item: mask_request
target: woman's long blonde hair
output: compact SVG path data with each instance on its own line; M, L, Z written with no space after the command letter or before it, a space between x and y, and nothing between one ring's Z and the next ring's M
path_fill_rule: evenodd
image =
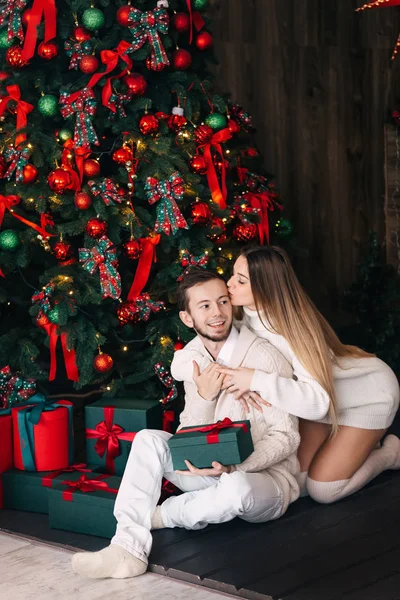
M370 357L374 356L357 347L342 344L329 324L317 309L300 284L284 249L272 246L245 247L240 254L247 260L251 286L257 312L264 325L286 339L298 359L304 367L326 391L330 398L329 414L332 421L332 436L337 432L337 408L332 365L337 362L337 357Z

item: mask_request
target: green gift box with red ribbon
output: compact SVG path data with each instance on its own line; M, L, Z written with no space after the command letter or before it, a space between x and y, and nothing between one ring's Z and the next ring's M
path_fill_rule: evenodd
M181 428L168 442L173 464L175 470L187 470L185 459L198 468L211 468L213 460L225 465L241 464L254 450L250 429L251 425L249 420L232 422L228 417L216 423L198 426Z
M115 533L117 523L113 513L115 501L122 478L116 476L96 473L76 473L66 474L65 478L56 485L48 489L49 515L49 524L51 528L77 532L111 539Z
M95 468L82 463L72 465L64 469L54 471L40 472L22 471L18 469L12 469L0 475L3 489L4 503L4 508L48 514L48 489L68 478L72 473L76 473L80 475L87 473L92 473Z
M159 402L132 399L128 398L103 398L85 407L86 435L86 458L88 463L99 466L102 471L122 476L129 456L131 445L136 433L143 429L162 429L162 408Z

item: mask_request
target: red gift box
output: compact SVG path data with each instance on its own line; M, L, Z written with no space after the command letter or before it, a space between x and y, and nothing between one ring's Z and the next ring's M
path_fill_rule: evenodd
M72 434L72 402L62 400L49 404L44 404L38 422L32 421L28 415L38 408L34 406L12 407L12 421L14 437L14 465L16 469L35 471L54 471L67 468L73 459Z
M13 465L13 446L12 423L12 418L10 414L0 416L0 509L3 508L3 494L1 477L1 473L11 469Z

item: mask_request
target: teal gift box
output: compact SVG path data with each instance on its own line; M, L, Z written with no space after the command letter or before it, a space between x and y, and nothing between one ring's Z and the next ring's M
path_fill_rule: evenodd
M137 432L144 429L162 429L162 409L159 402L121 398L103 398L98 401L85 407L86 433L86 458L89 463L99 466L105 472L122 476L128 459L132 441Z
M211 468L213 460L225 465L233 465L242 463L254 450L250 429L251 425L249 420L233 422L227 418L217 423L195 427L185 427L179 430L168 442L173 464L175 470L187 470L185 459L198 468Z
M48 489L59 483L63 480L67 478L73 473L91 473L94 469L84 464L77 464L63 470L42 472L37 472L23 471L16 469L9 470L1 475L3 487L4 508L47 514L48 512Z
M112 539L115 533L117 523L113 513L115 501L121 479L120 477L109 475L102 475L98 473L71 473L66 476L63 481L48 490L49 514L49 524L51 528L70 531Z

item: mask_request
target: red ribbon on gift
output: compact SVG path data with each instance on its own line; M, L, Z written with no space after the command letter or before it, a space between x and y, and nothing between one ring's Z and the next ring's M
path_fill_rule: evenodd
M119 75L108 78L102 90L102 104L115 112L109 105L109 101L112 94L112 88L111 83L112 79L121 79L128 71L132 69L133 63L130 57L125 52L130 48L130 44L124 40L122 40L115 50L104 50L100 52L101 62L107 67L103 72L94 74L91 78L87 86L88 87L94 87L102 77L113 71L117 66L120 59L126 63L127 67Z
M226 184L226 174L225 161L220 143L226 142L233 136L227 127L214 134L209 141L204 144L204 155L207 165L207 173L208 183L213 201L222 209L226 208L227 191ZM211 147L215 148L216 152L220 154L222 163L221 174L221 186L220 186L216 172L211 152Z
M137 432L125 432L122 427L113 423L115 407L104 407L104 421L97 424L95 429L86 429L86 435L88 439L97 439L94 449L101 458L106 452L106 468L109 473L115 473L114 459L120 455L119 441L133 441Z
M76 359L76 353L74 348L68 349L66 332L60 334L61 341L65 364L66 373L68 378L76 383L79 379L79 374ZM59 335L57 332L58 326L49 322L49 323L43 325L43 328L49 336L50 340L50 366L49 381L53 381L56 376L57 365L56 348Z
M30 10L30 15L24 45L22 52L22 58L27 61L34 56L38 35L38 28L44 16L44 41L45 43L56 37L56 5L55 0L34 0L33 6Z
M162 427L163 431L170 433L172 433L172 426L175 420L175 414L173 410L166 410L168 411L164 411L162 418Z
M37 231L41 235L46 238L53 236L53 234L49 234L44 228L30 221L19 215L13 211L13 207L19 204L20 200L19 196L15 195L4 196L0 194L0 228L4 218L4 216L7 209L13 217Z
M42 487L52 487L53 480L60 475L65 472L92 472L92 470L86 467L86 463L78 463L80 464L75 464L68 467L64 469L58 470L42 478Z
M153 261L156 262L156 248L162 236L159 234L152 237L144 238L140 238L139 240L142 249L134 279L127 297L127 301L135 301L146 285L149 277Z
M16 113L17 117L16 124L16 130L18 131L27 127L27 115L34 109L33 105L22 100L21 99L20 85L14 84L13 85L7 86L6 89L8 96L3 97L0 101L0 117L3 115L10 101L16 102ZM26 141L26 133L22 133L17 135L15 141L15 146L18 146L22 142Z
M190 38L189 42L192 43L193 37L193 24L198 33L204 26L205 22L199 11L192 11L192 0L186 0L190 19Z
M184 433L196 432L196 431L205 433L209 432L206 438L207 444L219 443L219 431L230 428L240 428L246 433L248 432L248 428L246 423L235 423L229 418L224 418L223 420L213 424L202 427L190 428L183 428L177 431L177 434Z
M81 491L83 493L87 493L99 491L103 491L111 493L116 494L118 493L118 489L109 487L109 485L104 481L109 475L101 475L94 479L89 479L86 475L82 475L77 481L73 481L65 480L60 483L64 485L68 485L70 489L62 492L62 499L66 501L73 501L73 493L77 491Z

